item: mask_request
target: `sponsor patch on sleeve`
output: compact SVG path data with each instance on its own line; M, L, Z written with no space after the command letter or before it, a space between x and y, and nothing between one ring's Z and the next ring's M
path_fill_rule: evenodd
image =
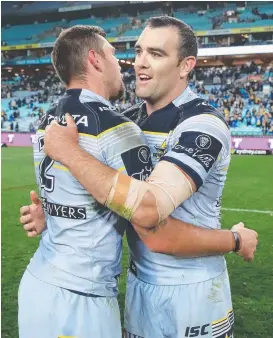
M210 135L204 133L193 131L189 131L187 132L183 132L180 137L178 141L171 151L178 153L185 154L197 161L204 168L206 172L208 172L217 159L218 156L222 148L221 142L214 137Z
M144 180L151 174L152 170L152 166L150 150L148 147L143 145L144 146L139 146L123 153L121 155L124 164L127 171L128 175L135 178L136 179L140 180Z

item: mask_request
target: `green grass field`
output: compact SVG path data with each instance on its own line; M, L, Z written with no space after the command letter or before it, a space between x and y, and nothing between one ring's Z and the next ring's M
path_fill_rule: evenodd
M17 293L19 282L23 272L38 244L38 239L28 239L19 223L19 207L29 203L29 193L30 189L36 189L31 148L3 148L2 153L2 337L17 338ZM245 212L222 211L223 226L227 228L240 221L244 221L245 225L258 231L259 235L259 245L254 263L245 263L233 253L227 257L230 275L236 323L235 338L273 338L273 214L264 214ZM223 199L223 208L234 208L264 210L273 210L273 156L241 157L233 156ZM122 311L124 306L126 267L128 252L124 243L123 268L123 273L120 283L119 301Z

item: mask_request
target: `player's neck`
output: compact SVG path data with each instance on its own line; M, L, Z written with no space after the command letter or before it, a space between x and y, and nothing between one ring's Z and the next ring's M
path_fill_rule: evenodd
M86 89L91 91L109 101L109 94L105 87L105 85L99 81L93 81L95 82L80 80L72 80L67 87L67 89Z
M178 86L171 92L167 95L161 98L155 102L149 102L149 100L146 101L146 110L148 115L151 115L153 112L163 108L169 104L173 101L184 92L188 85L188 82L186 82Z

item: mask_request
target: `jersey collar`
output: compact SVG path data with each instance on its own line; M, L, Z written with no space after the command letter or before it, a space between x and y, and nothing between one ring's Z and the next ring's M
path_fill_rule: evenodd
M199 98L190 88L188 85L186 88L179 96L164 107L157 110L152 113L151 115L155 114L153 113L164 111L169 108L173 105L177 107L182 106L180 105L185 104L197 98ZM146 111L146 105L145 100L144 103L140 106L141 110L147 114Z
M94 102L98 102L103 104L107 106L111 109L116 109L110 102L101 96L92 91L88 89L68 89L67 92L70 95L74 93L74 94L79 95L79 99L81 103Z
M173 104L178 107L195 99L199 97L191 90L189 86L187 86L187 87L183 92L183 93L179 95L176 99L172 101Z

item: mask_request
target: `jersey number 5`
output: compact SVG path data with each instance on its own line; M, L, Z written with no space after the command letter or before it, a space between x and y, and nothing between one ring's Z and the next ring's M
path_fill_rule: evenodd
M48 192L52 192L54 189L55 177L47 174L48 170L53 166L54 160L52 160L49 156L45 156L41 162L40 161L39 170L39 174L40 178L41 188L45 189ZM39 151L43 148L44 144L44 138L42 137L40 137L38 141L39 143Z

